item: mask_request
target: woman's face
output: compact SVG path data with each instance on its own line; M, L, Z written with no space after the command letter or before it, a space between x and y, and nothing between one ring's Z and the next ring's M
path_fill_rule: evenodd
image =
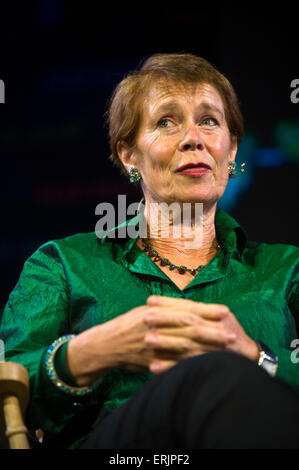
M224 193L228 179L228 160L235 160L237 148L236 142L232 142L226 119L222 100L217 90L209 84L201 84L188 88L172 83L165 83L165 85L152 88L147 99L144 103L143 114L135 148L128 158L128 153L122 160L129 171L132 166L137 167L141 175L144 194L147 201L152 202L191 202L216 203Z

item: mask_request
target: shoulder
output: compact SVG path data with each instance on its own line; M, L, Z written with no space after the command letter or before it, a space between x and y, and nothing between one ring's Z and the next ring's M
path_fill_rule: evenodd
M63 238L55 239L49 241L40 246L39 251L46 253L50 253L56 250L60 251L72 250L77 251L90 249L96 245L98 240L96 236L95 232L89 232L87 233L79 233L67 236Z
M245 249L243 254L245 258L249 260L253 258L257 261L261 262L265 267L268 266L274 267L277 266L277 268L284 266L284 267L291 266L299 265L299 247L293 245L278 243L272 243L258 242L248 241Z
M277 256L275 255L288 256L299 256L299 247L294 245L279 243L271 243L251 241L247 241L246 249L251 250L255 250L255 251L267 253L267 254Z
M139 225L140 219L140 215L127 220L118 226L105 231L100 230L84 233L79 233L62 238L50 241L42 245L33 256L48 256L54 259L65 256L91 258L113 258L118 257L127 249L126 244L133 238L134 240L139 233L134 231ZM133 226L134 230L130 230Z
M52 265L69 263L68 264L84 260L95 260L100 258L107 259L115 257L116 253L122 250L122 244L108 239L105 240L97 236L96 232L90 232L86 233L79 233L67 236L67 237L51 240L41 245L31 256L27 261L30 262L37 261Z

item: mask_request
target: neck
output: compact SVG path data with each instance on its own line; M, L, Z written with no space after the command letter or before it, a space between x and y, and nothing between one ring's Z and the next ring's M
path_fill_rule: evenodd
M173 203L168 205L164 203L159 204L147 201L146 201L144 213L147 224L147 239L151 247L156 250L159 254L171 258L176 259L183 256L186 262L189 258L192 265L194 264L194 255L198 259L205 259L215 255L217 246L215 226L215 220L216 204L209 206L200 203L186 204Z

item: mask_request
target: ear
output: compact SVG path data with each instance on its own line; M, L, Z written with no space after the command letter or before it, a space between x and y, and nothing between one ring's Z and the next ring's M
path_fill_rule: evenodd
M127 144L126 143L122 141L118 141L116 147L119 158L126 169L128 173L129 173L132 166L134 166L135 162L135 155L132 148L129 148Z
M238 146L237 137L233 136L231 140L231 147L229 153L229 160L231 161L235 161L236 156L238 148Z

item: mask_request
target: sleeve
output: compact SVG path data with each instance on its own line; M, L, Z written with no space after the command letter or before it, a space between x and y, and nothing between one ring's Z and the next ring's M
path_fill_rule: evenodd
M297 263L292 276L290 280L287 295L288 306L294 320L295 330L295 336L287 347L278 347L272 351L278 356L279 360L277 373L277 377L292 385L299 393L299 325L299 264ZM292 328L293 332L294 328Z
M68 440L74 440L81 437L77 432L69 431L75 429L74 423L83 415L88 429L89 424L88 413L93 420L99 405L99 390L95 389L89 394L81 397L69 395L54 385L48 377L45 365L46 352L51 343L63 335L73 333L69 319L70 294L63 266L54 242L50 242L43 246L26 261L18 282L11 294L4 310L0 328L0 338L4 341L5 349L5 360L17 362L25 366L28 372L30 381L30 399L26 419L27 426L33 430L41 428L50 440L59 438L61 444L65 439L65 445L69 444ZM63 375L64 380L69 379L71 386L71 378L68 373L64 358L67 347L63 347L59 353L59 357L57 373ZM84 424L80 428L80 434L84 433Z

